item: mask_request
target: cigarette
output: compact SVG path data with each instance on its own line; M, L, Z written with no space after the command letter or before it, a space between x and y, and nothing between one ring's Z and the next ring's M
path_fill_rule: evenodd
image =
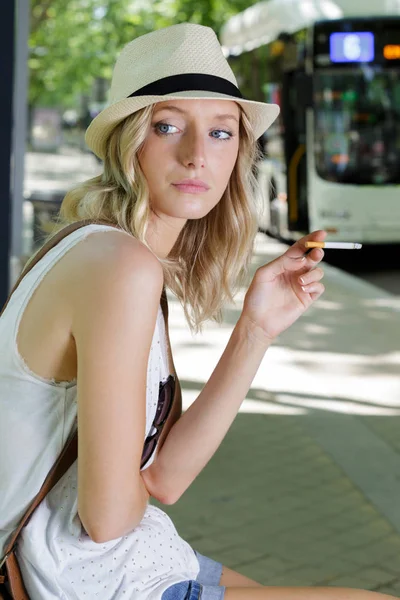
M361 249L363 244L358 243L344 242L305 242L305 248L314 248L337 249Z

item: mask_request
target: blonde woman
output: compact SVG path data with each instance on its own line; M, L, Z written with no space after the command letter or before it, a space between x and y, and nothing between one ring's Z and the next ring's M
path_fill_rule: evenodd
M246 294L242 312L219 363L197 400L182 416L180 393L170 349L164 288L168 287L183 304L189 325L195 332L207 318L219 320L222 304L231 298L247 269L257 228L252 173L257 139L279 114L276 106L243 100L212 29L184 23L140 37L126 46L117 61L112 82L111 103L90 124L86 138L89 147L104 161L104 173L71 191L63 201L60 228L78 222L24 277L0 318L0 467L2 490L0 498L0 552L71 433L78 426L78 459L34 512L19 541L17 553L27 591L32 600L78 599L195 600L348 600L384 598L379 593L333 588L267 588L197 553L179 535L167 514L148 503L151 496L165 504L176 503L211 458L233 421L266 352L276 336L292 324L323 292L320 249L305 255L305 239L324 240L325 231L314 232L294 245L282 257L258 269Z

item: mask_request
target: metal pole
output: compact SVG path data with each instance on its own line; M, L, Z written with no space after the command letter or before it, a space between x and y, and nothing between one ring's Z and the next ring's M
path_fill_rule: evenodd
M1 138L0 151L0 279L0 307L4 305L9 292L9 282L10 270L9 257L11 225L11 163L12 141L13 107L12 99L13 95L14 71L14 38L15 16L15 0L3 3L0 24L0 54L3 58L0 62L0 80L2 84L2 91L0 95L0 134Z
M29 254L30 249L26 248L24 244L24 221L23 217L24 201L24 169L26 145L27 119L28 71L28 48L30 5L29 0L16 0L16 28L14 94L13 110L14 114L14 126L12 142L13 154L12 185L11 240L10 276L9 287L13 286L20 273L22 255Z

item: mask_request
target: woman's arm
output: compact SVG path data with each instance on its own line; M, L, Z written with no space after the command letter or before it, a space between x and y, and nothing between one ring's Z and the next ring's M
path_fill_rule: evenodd
M75 261L73 282L69 286L72 310L72 333L76 342L78 367L77 382L78 404L78 510L80 519L89 536L97 543L117 538L134 529L141 521L150 496L140 476L140 463L145 432L147 366L163 281L162 267L154 256L139 242L117 232L90 236L83 247L76 250L80 252Z
M324 241L327 232L319 231L304 237L286 251L281 257L258 269L246 294L242 312L219 363L196 400L179 420L173 425L155 462L149 468L146 477L146 485L150 494L167 504L175 503L205 466L217 449L232 423L245 397L267 349L275 338L299 318L325 290L320 280L323 276L323 269L315 268L323 256L323 251L314 249L306 256L305 241Z
M151 466L142 473L147 488L151 496L165 504L171 504L177 501L205 466L217 449L228 431L247 393L270 342L257 331L251 323L247 322L245 317L241 317L235 327L225 350L213 373L196 400L171 428L157 457Z

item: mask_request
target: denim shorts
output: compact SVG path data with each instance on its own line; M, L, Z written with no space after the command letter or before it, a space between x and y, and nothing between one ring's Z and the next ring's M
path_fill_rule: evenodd
M219 583L222 571L222 564L202 555L195 551L197 557L199 562L200 570L196 580L185 581L175 584L164 591L161 600L224 600L225 586L219 586Z

